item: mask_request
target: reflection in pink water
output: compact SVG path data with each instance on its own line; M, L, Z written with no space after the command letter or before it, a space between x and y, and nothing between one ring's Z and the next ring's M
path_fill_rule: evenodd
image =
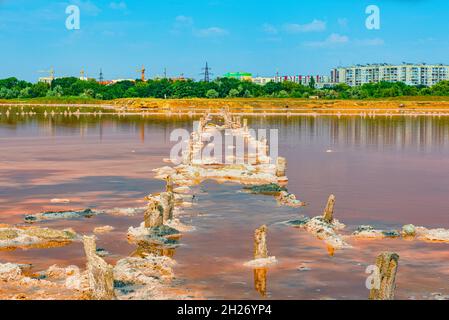
M196 227L196 231L184 235L174 257L178 263L175 272L181 286L200 290L209 298L264 298L287 299L364 299L368 297L365 269L381 251L390 250L400 254L400 264L397 282L397 299L424 298L435 292L449 294L448 272L449 250L448 244L435 244L397 240L371 241L351 241L354 249L335 252L335 256L329 256L323 243L309 235L281 223L302 214L312 216L320 214L329 193L337 195L336 216L348 225L348 232L362 224L370 224L380 228L398 228L409 223L431 227L449 228L449 206L446 199L449 189L449 117L402 118L318 117L260 117L249 120L252 127L279 128L280 146L279 153L288 159L289 190L310 205L301 209L279 208L271 197L242 194L240 186L207 182L198 188L197 205L186 210L183 221ZM92 208L138 207L144 205L143 197L150 193L160 191L164 184L154 179L151 170L164 165L172 144L168 141L171 130L181 127L190 129L192 119L187 117L153 118L137 116L119 117L115 115L46 118L42 116L5 118L2 114L0 121L0 223L23 223L23 214L49 210ZM78 233L89 234L96 226L111 225L116 228L112 233L99 236L99 245L113 254L106 259L112 262L133 252L136 248L125 240L128 226L137 226L143 217L98 216L90 219L52 222L43 225L60 228L73 227ZM76 243L63 248L7 251L0 251L0 262L32 263L37 271L56 263L63 266L71 264L84 265L82 246ZM268 243L270 254L276 256L280 263L260 273L242 266L251 259L253 230L263 224L269 225ZM71 204L51 204L53 198L71 199Z

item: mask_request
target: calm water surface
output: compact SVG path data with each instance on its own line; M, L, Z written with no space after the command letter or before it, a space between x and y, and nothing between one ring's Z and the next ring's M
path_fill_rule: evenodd
M177 284L209 298L304 299L365 299L368 295L365 270L381 251L392 250L401 255L396 294L399 299L431 297L431 293L449 294L449 245L397 240L369 241L351 241L354 248L329 254L325 244L308 234L281 223L302 214L311 216L320 215L330 192L337 196L336 215L351 230L362 224L369 224L381 228L398 228L409 223L431 227L449 228L449 117L339 117L333 116L311 117L296 116L292 117L253 117L248 121L252 128L279 128L280 154L288 159L289 190L309 205L302 209L280 208L271 197L250 195L242 192L240 186L209 181L196 188L198 203L185 211L181 221L196 227L196 231L183 235L182 246L175 251ZM164 183L153 178L152 169L163 166L173 144L169 139L170 132L177 128L191 129L193 118L178 116L167 118L151 116L83 115L21 115L21 109L11 109L8 117L0 108L0 224L22 224L24 214L48 210L94 208L137 207L144 206L143 196L164 189ZM49 227L71 227L81 234L90 234L95 227L108 224L117 228L111 233L99 236L98 245L113 254L107 260L113 262L132 253L137 248L126 241L127 228L140 224L142 217L121 217L99 216L92 219L43 223ZM32 263L37 271L54 264L85 266L82 244L76 243L62 248L0 251L0 262ZM254 270L243 267L243 263L251 259L253 230L262 224L269 225L268 244L270 254L276 256L280 263L267 270ZM71 198L70 205L50 204L53 198ZM254 289L266 280L266 291ZM299 271L300 265L305 265L311 270Z

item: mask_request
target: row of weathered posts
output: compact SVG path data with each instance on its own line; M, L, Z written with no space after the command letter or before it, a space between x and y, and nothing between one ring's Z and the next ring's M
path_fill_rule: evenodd
M376 260L374 284L370 290L369 299L372 300L393 300L394 296L396 276L398 268L399 257L396 253L384 252L379 255ZM255 230L254 237L254 260L269 258L268 253L266 237L268 228L265 224L259 228ZM254 270L256 290L265 295L266 289L266 278L267 268L255 268ZM333 221L334 207L336 199L332 194L329 198L323 214L323 219L330 224Z
M96 248L95 237L84 236L83 241L87 262L88 280L90 291L90 298L97 300L108 300L115 299L114 286L113 267L107 263L100 257L96 254ZM380 254L377 258L376 263L376 277L375 282L378 284L372 288L369 295L369 300L391 300L394 298L395 282L398 266L399 256L394 253L385 252ZM264 225L254 231L254 260L268 259L267 238L268 226ZM266 280L267 268L254 268L256 290L264 294L266 291ZM154 210L147 210L150 212L158 212L157 218L154 216L146 217L145 222L150 227L163 224L164 218L164 211L157 207L157 203L155 202L149 205L155 205ZM324 213L323 218L331 222L333 218L333 211L335 200L335 196L331 195L326 206ZM171 198L170 192L167 192L167 198ZM166 201L170 203L171 199Z
M114 286L113 267L96 254L96 248L95 237L84 236L83 240L85 253L87 258L87 264L88 278L90 293L90 298L98 300L111 300L116 298L114 291ZM395 282L399 258L398 254L392 253L381 253L376 260L376 268L377 284L370 292L369 299L374 300L390 300L394 298ZM173 189L173 183L170 177L167 177L167 190L159 195L159 200L149 198L148 210L145 211L144 222L145 228L150 228L159 227L173 218L174 205L175 199ZM266 238L268 228L265 224L254 231L254 260L269 259ZM266 289L266 282L267 268L255 268L254 271L256 290L265 295ZM327 223L332 223L334 219L334 207L336 199L334 195L330 195L323 214L323 220ZM286 159L279 157L276 162L276 176L281 177L285 176L287 164ZM223 115L225 125L231 127L236 124L240 127L242 126L240 117L233 118L225 111ZM207 121L207 116L200 119L199 126L199 134L203 131ZM190 150L187 162L191 163L194 150ZM190 148L193 149L194 145L195 136L190 139ZM246 131L248 127L246 119L243 119L243 127Z

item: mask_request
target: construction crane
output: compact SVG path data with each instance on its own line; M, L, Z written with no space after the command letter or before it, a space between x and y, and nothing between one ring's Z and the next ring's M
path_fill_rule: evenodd
M49 69L51 70L41 70L37 72L42 73L48 73L49 75L49 80L50 78L52 82L55 78L55 71L53 66Z
M86 80L84 68L82 68L80 72L80 80Z
M145 82L146 81L146 77L145 76L146 70L144 65L142 65L142 68L137 70L137 72L140 72L141 74L141 81Z

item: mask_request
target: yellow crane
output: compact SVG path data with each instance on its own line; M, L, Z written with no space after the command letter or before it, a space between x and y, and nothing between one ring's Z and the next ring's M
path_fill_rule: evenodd
M142 68L137 70L137 72L140 72L141 74L141 79L144 83L146 80L145 74L146 70L144 65L142 65Z
M53 66L49 69L51 70L41 70L37 72L42 73L48 73L49 75L49 79L54 80L55 78L55 71Z
M88 79L85 71L83 67L80 71L80 80L86 80Z

